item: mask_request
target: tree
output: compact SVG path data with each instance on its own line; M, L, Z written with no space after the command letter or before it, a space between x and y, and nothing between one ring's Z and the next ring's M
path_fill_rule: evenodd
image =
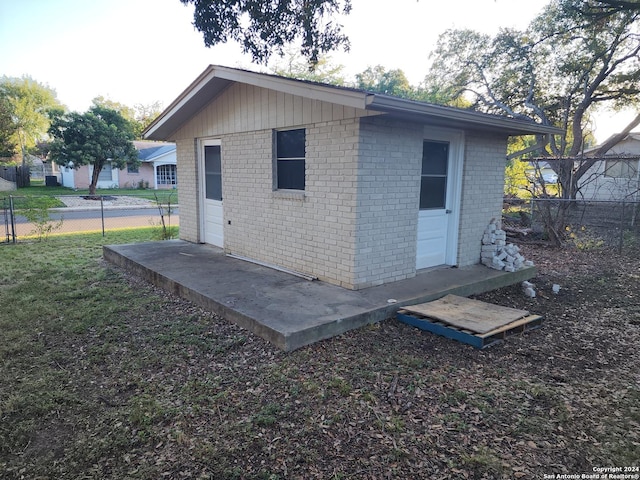
M8 108L11 121L8 125L0 124L2 131L1 136L8 137L10 142L16 146L22 152L22 161L25 161L26 153L35 147L37 143L45 137L49 126L49 112L54 109L62 109L63 107L57 99L55 91L47 86L41 84L26 75L20 78L4 77L0 78L0 96L5 104L0 106L3 110Z
M356 75L356 86L361 89L401 97L408 98L412 96L415 89L411 86L405 72L399 69L386 70L381 64L374 67L369 67L364 71Z
M388 70L380 65L373 67L369 67L364 71L356 75L355 87L360 89L413 100L435 104L454 106L460 108L468 106L469 102L461 98L455 98L451 91L444 86L440 85L421 85L417 86L411 85L404 71L400 69L396 69Z
M128 164L137 165L139 162L136 149L131 141L134 137L133 129L129 121L116 111L99 105L95 105L83 114L72 112L68 114L56 117L52 122L49 132L54 139L50 145L52 159L62 165L68 165L72 161L74 167L85 165L93 165L93 171L89 191L90 195L95 195L99 174L107 162L111 162L112 166L118 168L123 168Z
M580 179L600 156L640 123L640 114L617 136L576 167L574 160L583 151L588 133L590 115L600 106L620 107L640 104L640 44L638 10L618 10L596 21L588 20L580 9L585 5L584 0L553 0L539 16L532 21L527 31L503 30L494 38L467 30L446 32L440 39L433 55L433 64L426 81L427 85L444 85L461 97L471 98L475 109L562 127L566 133L552 138L544 155L555 158L550 164L558 175L562 198L575 198Z
M341 33L342 26L331 20L334 14L348 14L351 9L351 0L284 0L274 1L252 0L180 0L184 5L193 4L195 8L193 25L203 34L205 46L209 47L232 40L238 41L245 53L250 53L255 62L266 64L273 51L281 55L285 46L300 40L300 53L313 64L317 63L320 54L342 47L347 51L349 47L348 38Z
M136 123L134 128L135 138L138 139L142 139L142 133L162 112L161 102L157 101L147 105L139 104L134 105L135 115L134 119Z
M132 108L119 102L114 101L101 95L92 99L92 106L97 106L116 111L123 117L130 122L135 121L135 110Z
M135 139L142 139L142 133L147 126L161 113L160 103L157 101L149 105L137 104L132 107L123 104L106 98L102 96L97 96L92 101L92 105L102 107L117 111L122 116L129 121L132 127Z
M640 11L640 3L636 0L588 0L575 7L577 11L587 19L594 19L598 20L610 15L625 11L631 12L635 11L636 12Z
M12 114L12 107L8 99L4 96L0 96L0 158L10 158L14 156L17 151L18 146L15 140L16 136L16 127L13 121Z
M335 85L344 85L347 83L344 76L344 65L337 65L333 64L330 57L326 55L321 55L315 64L295 52L291 50L287 50L285 56L271 67L271 71L275 74L280 76L315 82L324 83Z
M640 11L640 3L636 0L596 0L595 3L601 5L605 7L614 8L621 10Z

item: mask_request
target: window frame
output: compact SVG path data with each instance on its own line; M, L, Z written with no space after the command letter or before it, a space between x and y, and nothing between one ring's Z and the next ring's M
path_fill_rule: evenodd
M609 159L605 161L604 176L608 178L632 180L638 178L638 173L639 161L630 159Z
M447 195L449 186L451 146L451 141L445 140L431 140L425 139L423 142L423 149L420 179L420 187L419 210L447 210ZM426 144L436 144L446 146L446 157L444 161L445 170L444 173L424 172L424 160L426 149L425 150ZM444 189L442 193L442 206L423 206L423 183L425 179L444 179Z
M300 127L296 128L292 128L274 129L272 138L273 154L273 191L279 191L304 192L306 189L306 162L307 146L306 137L307 133L305 127ZM301 131L303 135L303 140L304 144L302 145L304 156L281 157L278 146L280 142L280 135L284 132L297 132ZM282 162L302 162L302 177L295 180L296 184L301 184L301 188L297 188L287 185L281 187L281 180L280 175ZM300 149L300 144L295 147Z
M172 186L177 185L177 169L175 164L161 164L156 167L156 183L158 186L163 185L168 185ZM168 172L165 171L168 170Z
M222 167L222 146L219 144L204 144L202 148L203 152L203 178L204 182L203 187L203 191L204 199L208 201L223 202ZM215 161L208 165L207 154L207 148L217 149Z

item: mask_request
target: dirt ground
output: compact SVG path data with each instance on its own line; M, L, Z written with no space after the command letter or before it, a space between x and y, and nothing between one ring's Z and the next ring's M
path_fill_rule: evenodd
M48 416L26 446L4 463L9 478L200 478L223 479L543 479L559 474L582 475L604 467L637 468L640 464L640 260L637 252L621 256L602 250L553 249L523 245L524 255L537 264L536 298L527 298L518 285L474 297L493 303L527 310L546 317L542 329L508 338L505 343L481 350L415 329L392 319L289 353L281 352L261 339L178 298L173 297L119 271L115 272L142 295L156 295L160 311L127 312L126 327L95 329L79 340L52 339L60 352L57 362L69 375L65 379L83 401L62 409L57 419ZM557 295L552 292L553 283L562 287Z

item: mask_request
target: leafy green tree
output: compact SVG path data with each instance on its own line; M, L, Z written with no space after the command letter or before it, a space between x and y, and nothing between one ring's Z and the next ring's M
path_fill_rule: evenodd
M3 76L0 80L0 98L4 98L2 109L7 109L12 121L7 124L1 123L2 132L1 136L7 137L10 143L15 144L22 154L22 161L25 162L26 154L36 146L37 142L45 138L49 127L49 112L53 109L62 109L63 107L57 99L55 91L47 86L39 83L28 76L17 78Z
M15 140L16 136L16 127L13 121L12 114L12 106L8 99L4 96L0 96L0 158L10 158L14 156L17 151L18 146Z
M344 65L337 65L333 64L330 57L326 55L320 55L316 63L312 63L306 58L292 50L287 50L286 55L278 61L271 67L271 71L276 75L303 80L342 86L347 83L344 74Z
M404 71L400 69L388 70L380 65L369 67L364 71L355 75L355 81L346 79L344 72L345 66L341 64L333 64L330 57L326 55L321 55L315 65L294 51L289 49L281 60L275 62L271 69L273 73L280 76L334 85L346 86L374 92L437 104L443 104L463 108L469 106L469 102L460 98L456 98L445 86L433 86L428 90L422 86L415 86L411 85Z
M193 4L195 8L193 24L203 35L205 45L209 47L232 40L238 41L245 53L250 53L255 62L266 64L269 58L274 51L281 55L285 46L300 41L300 53L313 64L317 62L321 54L342 47L347 51L349 47L349 40L341 31L342 27L331 18L337 14L348 14L351 9L351 0L284 0L274 1L252 0L180 0L184 5Z
M142 139L142 133L147 126L161 113L161 109L159 101L148 105L136 104L133 108L121 103L106 98L102 96L97 96L92 101L92 105L107 108L116 111L131 123L135 139Z
M142 139L142 133L162 112L162 108L159 101L156 101L150 104L138 104L134 105L135 115L135 121L134 132L136 139Z
M53 139L50 145L52 159L59 164L66 165L72 162L74 167L85 165L93 165L93 171L89 191L90 195L95 195L99 174L107 162L111 162L112 166L116 168L123 168L128 164L138 165L139 161L136 150L132 142L134 135L132 124L117 111L99 105L95 105L83 114L72 112L68 114L56 117L52 122L49 132Z
M374 67L369 67L364 71L356 75L356 86L361 89L400 97L408 98L413 96L414 90L404 72L400 69L386 70L381 64Z
M636 12L640 11L640 3L636 0L586 0L574 8L582 15L588 19L595 19L596 21L604 17L626 11L631 12L635 11Z
M96 106L105 108L113 110L117 112L123 117L129 121L134 123L136 113L134 109L124 104L112 100L100 95L92 99L92 106Z
M544 155L557 159L549 163L557 174L563 198L575 198L580 179L593 165L597 157L608 150L640 122L640 114L616 137L575 168L574 159L585 149L588 136L590 115L600 107L620 107L640 104L640 51L638 11L618 10L597 21L588 21L580 9L585 5L584 0L553 0L538 17L533 20L526 31L504 30L494 37L467 30L452 30L442 35L434 52L432 68L425 81L427 85L445 86L459 97L470 98L475 109L562 127L566 133L552 138Z
M448 87L444 85L423 85L417 86L411 85L404 71L400 69L396 69L388 70L380 65L373 67L369 67L364 71L356 75L355 87L361 89L428 103L453 106L461 108L468 106L469 102L462 98L456 98Z

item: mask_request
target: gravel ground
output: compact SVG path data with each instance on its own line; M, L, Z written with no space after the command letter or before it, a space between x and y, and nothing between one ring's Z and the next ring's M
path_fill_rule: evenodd
M105 196L103 200L104 206L152 206L154 203L147 199L131 196ZM56 198L64 203L68 207L74 208L83 207L100 207L100 201L96 199L91 199L86 196L60 196Z

